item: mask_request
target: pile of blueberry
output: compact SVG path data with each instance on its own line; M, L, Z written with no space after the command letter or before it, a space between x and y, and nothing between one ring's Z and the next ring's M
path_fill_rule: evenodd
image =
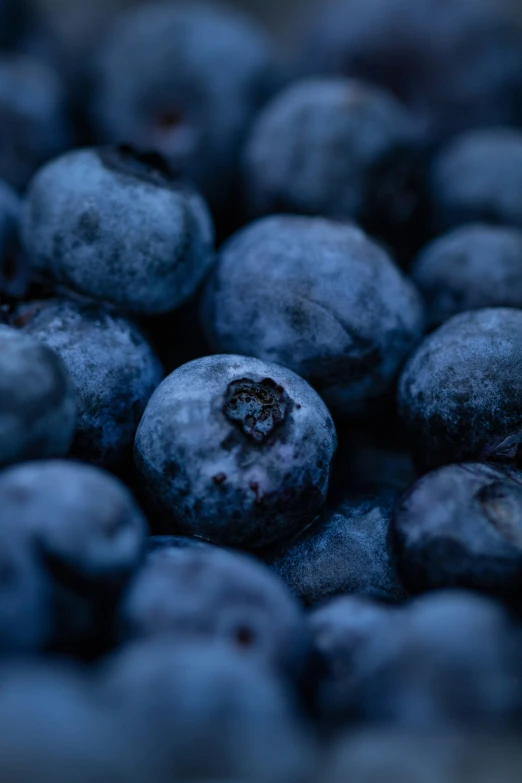
M46 19L22 8L18 0L0 1L0 782L25 783L521 783L522 749L501 739L522 732L522 17L510 0L322 0L297 27L292 52L282 52L254 20L228 6L197 0L155 0L117 15L102 39L72 54L59 46Z

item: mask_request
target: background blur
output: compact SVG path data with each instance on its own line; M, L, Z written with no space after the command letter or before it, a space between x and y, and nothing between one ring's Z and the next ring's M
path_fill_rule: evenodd
M107 21L114 12L129 5L136 4L136 0L34 0L52 14L53 26L65 43L74 43L78 36L88 38L102 32ZM228 0L228 4L242 8L255 15L284 43L295 19L301 16L306 8L315 4L315 0Z

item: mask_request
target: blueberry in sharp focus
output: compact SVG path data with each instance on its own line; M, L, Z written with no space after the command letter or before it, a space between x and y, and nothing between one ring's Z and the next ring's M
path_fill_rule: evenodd
M0 176L18 191L24 189L36 170L48 160L62 152L70 142L70 132L65 103L65 91L57 74L42 61L18 55L5 55L0 61Z
M427 320L429 326L437 326L459 312L487 307L506 306L522 308L522 231L515 228L490 226L485 224L471 224L456 229L438 238L426 246L418 256L411 270L412 276L426 302Z
M254 548L269 544L295 533L313 519L325 500L331 467L337 441L334 424L322 400L305 381L286 368L252 358L230 355L217 355L193 361L176 370L163 381L149 402L137 432L135 443L135 458L147 498L161 513L166 531L202 536L216 543Z
M255 113L280 81L272 41L248 16L225 6L189 0L191 2L154 2L132 10L118 21L100 48L92 67L92 116L95 129L102 142L129 142L148 149L155 149L165 155L182 174L192 179L218 209L227 200L234 177L239 147L246 129ZM130 68L134 78L128 79Z
M395 98L379 88L353 80L326 78L296 82L276 96L260 114L255 122L243 156L244 189L252 214L259 215L281 212L317 215L340 220L353 219L374 226L380 234L386 233L387 223L405 227L413 218L419 205L419 188L414 188L413 172L419 152L418 137L414 120Z
M150 551L128 590L120 608L118 622L123 639L143 638L171 634L179 639L222 640L274 668L277 673L297 679L302 674L309 650L309 641L304 614L297 601L289 594L284 585L266 566L245 555L206 545L195 547L170 547Z
M268 783L299 783L307 779L315 761L315 748L313 738L301 718L286 686L264 666L224 643L189 642L167 637L159 639L142 641L123 648L111 658L100 673L106 703L115 703L137 729L137 742L147 750L148 766L157 764L164 769L164 780L261 781Z
M386 87L404 102L425 126L428 135L441 138L467 128L516 123L520 120L520 98L522 94L522 30L517 5L509 0L325 0L319 0L312 8L312 15L302 42L302 65L305 72L353 76Z
M423 341L405 366L400 379L398 397L400 417L409 434L412 450L419 466L425 470L452 462L477 461L493 461L517 465L519 444L522 439L522 311L508 308L489 308L456 315Z
M113 314L102 306L62 299L23 304L15 309L12 323L50 347L62 358L76 386L78 401L78 421L73 449L73 454L84 460L112 468L118 468L131 458L134 436L148 399L163 377L163 371L154 351L143 334L131 321Z
M140 562L145 546L146 522L128 489L112 475L91 466L56 459L12 467L0 473L0 514L4 529L18 531L37 552L44 567L52 580L55 615L54 644L66 647L107 633L106 623L110 623L115 605L134 570Z
M25 249L35 269L81 294L110 303L137 314L150 315L171 311L188 299L206 274L213 260L213 227L207 208L197 193L174 176L161 157L123 146L115 148L98 148L74 150L45 165L33 179L26 197L22 220L22 237Z
M0 325L0 466L25 460L61 456L67 454L73 439L77 416L76 394L73 383L62 360L56 353L33 338L7 326Z
M348 720L412 730L469 728L502 729L519 727L522 717L522 678L520 670L521 640L520 629L501 605L488 598L463 591L441 591L427 594L403 609L380 610L388 616L370 616L366 625L355 639L352 626L343 616L354 610L337 599L337 619L331 608L328 623L317 620L329 607L319 610L312 619L318 645L330 664L320 689L319 697L320 711L324 718L335 723L342 723Z
M396 572L390 533L390 528L396 497L394 492L384 492L379 495L363 499L347 499L326 509L315 523L291 542L277 550L270 560L270 565L283 580L291 591L310 606L328 597L340 594L353 593L397 602L407 596Z
M457 586L486 591L513 602L520 602L522 583L522 472L479 463L446 466L424 476L406 494L396 509L393 526L400 572L405 582L412 590L421 591L444 587Z
M206 290L203 317L209 341L216 350L251 355L287 366L309 381L323 397L333 413L348 415L363 411L389 390L403 361L421 339L423 324L422 306L419 294L392 262L386 252L356 227L319 218L288 216L273 216L255 222L236 234L225 246Z
M474 221L522 227L522 131L512 128L472 130L455 138L442 148L432 163L429 181L429 192L432 229L439 233L455 226Z

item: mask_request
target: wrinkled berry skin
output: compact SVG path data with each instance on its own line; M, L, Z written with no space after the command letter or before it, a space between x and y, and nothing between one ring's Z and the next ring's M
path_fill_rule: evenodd
M256 356L266 361L275 361L294 370L316 388L334 414L347 415L360 413L390 388L402 362L421 339L423 324L422 305L417 291L395 266L385 252L356 227L317 218L286 216L274 216L257 221L236 234L225 246L206 292L203 317L208 339L215 350Z
M123 639L144 638L172 633L178 638L198 639L205 643L210 640L223 640L274 668L277 673L296 678L302 671L309 649L309 641L304 614L295 600L287 591L284 585L267 567L245 555L206 545L197 547L164 548L150 552L130 587L120 609L119 624Z
M354 219L365 224L374 222L381 233L385 223L407 224L418 204L415 192L404 192L408 161L412 160L418 140L415 124L408 112L392 95L370 85L347 79L315 79L295 83L276 96L261 113L254 124L244 155L244 188L253 216L275 213L307 214L342 220Z
M400 379L398 397L400 417L409 434L411 447L420 468L428 469L452 462L479 461L493 461L514 465L518 463L518 449L522 436L522 311L508 308L491 308L456 315L425 339L406 365Z
M164 313L174 309L189 298L208 270L213 259L213 228L207 208L197 193L176 179L157 155L139 153L127 147L74 150L53 161L39 171L33 180L26 198L22 221L22 237L26 251L35 269L83 295L110 303L136 314L149 315Z
M94 467L70 461L50 460L12 467L0 473L0 502L2 524L6 530L16 531L25 538L28 547L33 547L52 581L55 624L53 643L70 645L103 634L106 618L111 619L115 604L133 571L140 563L145 544L146 522L128 489L113 476Z
M265 667L226 644L217 642L204 644L174 637L139 641L120 649L100 670L102 693L109 703L116 704L137 732L136 737L146 761L143 780L148 780L151 764L160 764L165 772L154 779L162 781L266 781L270 783L296 783L306 780L314 764L314 741L298 714L284 684Z
M323 402L304 380L285 368L251 358L231 355L216 355L191 362L177 369L163 381L150 400L136 434L135 459L148 499L162 514L165 531L201 536L215 543L252 548L267 545L297 532L313 518L324 502L337 441L334 424Z
M308 605L313 605L326 598L341 594L353 593L389 601L398 601L406 597L406 593L396 573L390 538L390 526L396 498L393 492L385 492L380 495L362 500L348 499L324 511L316 522L293 541L278 551L270 561L271 566L287 585L291 592L299 597Z
M118 21L99 51L93 66L92 118L101 142L117 143L128 142L144 148L157 150L171 161L174 167L194 182L217 207L227 195L234 177L239 147L248 124L263 103L278 85L280 80L273 44L267 35L248 17L228 8L190 0L190 2L155 2L132 10ZM130 62L135 78L128 79Z
M327 673L319 690L319 709L325 719L334 723L350 720L400 729L421 730L466 728L499 729L519 727L522 717L522 682L520 675L521 636L519 630L503 607L490 599L470 592L454 590L429 593L401 609L358 610L354 620L349 617L355 609L342 598L318 610L311 619L317 645L325 658Z
M40 459L66 455L73 440L77 416L76 394L73 383L62 360L56 353L30 336L21 334L8 326L0 325L0 466L31 459Z
M17 190L23 190L37 169L49 159L61 153L70 144L70 131L66 110L64 89L57 74L43 62L24 56L11 55L0 58L0 176Z
M481 222L522 227L522 132L509 128L470 131L452 140L441 150L432 163L429 184L431 220L433 230L438 233L469 222Z
M519 602L522 591L522 472L478 463L446 466L424 476L406 493L395 513L393 528L400 571L404 580L413 592L455 586L485 591L512 602Z
M328 0L317 3L302 45L302 62L304 72L345 75L360 78L387 88L406 104L424 125L428 136L438 138L448 136L467 128L517 123L520 118L520 100L522 93L522 35L518 8L508 0L388 0Z
M54 350L64 362L76 386L78 402L78 421L73 450L74 455L87 461L107 467L116 468L124 464L131 456L135 433L148 400L163 378L162 368L152 348L138 328L129 320L112 314L102 306L62 299L30 303L17 308L13 323Z
M19 296L24 293L28 279L29 273L21 257L19 242L21 202L14 190L4 181L0 180L0 304L3 295L12 296Z
M513 228L489 226L485 224L473 224L460 227L435 240L424 248L417 258L411 270L411 274L425 301L428 327L436 327L452 316L460 312L488 307L504 306L522 308L522 231Z

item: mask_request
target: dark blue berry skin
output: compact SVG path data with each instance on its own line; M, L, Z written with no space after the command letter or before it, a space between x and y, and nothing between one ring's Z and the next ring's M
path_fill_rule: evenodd
M135 728L137 748L145 752L146 769L154 768L164 771L155 780L167 781L180 780L264 781L276 783L301 783L314 771L315 749L313 738L296 711L294 702L285 685L266 668L227 644L192 642L174 637L143 641L123 648L105 664L100 673L102 689L106 704L111 704L126 715L128 723Z
M250 548L260 547L294 534L312 520L324 502L337 441L334 424L322 400L305 381L286 368L252 358L230 355L217 355L193 361L176 370L163 381L150 400L138 429L135 442L135 460L148 500L160 511L165 532L195 535L220 544Z
M213 227L206 205L196 192L173 176L163 160L155 154L141 154L126 146L117 148L95 148L72 151L43 167L33 179L26 198L22 222L22 237L26 251L35 269L76 292L141 315L161 314L173 310L190 297L207 272L213 260Z
M355 621L349 621L354 608L343 599L316 611L311 619L317 643L329 667L320 689L319 697L320 711L326 720L342 723L348 719L366 723L415 730L468 728L497 729L519 726L522 716L522 679L520 671L521 638L519 630L502 606L487 598L463 591L442 591L428 594L402 609L380 609L380 613L356 610Z
M302 673L309 651L309 641L304 614L296 601L287 591L284 585L266 566L245 555L206 545L193 547L170 547L149 551L146 560L130 586L120 608L118 622L123 639L143 638L171 634L179 638L198 639L205 643L211 640L222 640L274 668L277 673L297 679Z
M313 605L329 597L341 594L353 593L389 601L398 601L406 597L406 593L396 573L390 533L390 526L396 499L395 493L388 492L365 500L348 498L324 511L316 522L290 543L282 547L270 560L270 565L286 584L291 592L300 598L308 605Z
M386 252L355 227L318 218L286 216L273 216L255 222L238 233L225 246L206 292L203 315L208 339L215 350L253 355L266 361L275 361L289 367L306 379L316 388L334 414L344 415L359 414L390 389L401 364L421 339L423 318L420 296L412 285L393 264Z
M375 224L379 233L386 233L387 224L404 227L413 216L418 205L417 193L404 190L407 168L412 167L419 139L414 120L393 96L378 88L350 79L311 79L295 83L277 95L260 114L255 122L243 156L244 190L253 216L280 213L317 215L340 220L354 219L365 224Z
M43 459L67 454L73 439L77 417L76 395L73 383L62 360L56 353L30 336L22 334L8 326L0 325L0 466L31 459Z
M102 142L116 143L129 142L143 148L157 150L171 161L174 167L194 182L217 208L227 197L234 178L239 148L246 128L259 108L280 82L274 47L268 36L247 16L223 6L190 0L190 2L155 2L130 11L125 17L120 18L100 49L93 67L92 115L95 128ZM128 80L129 68L133 69L134 79Z
M28 266L22 257L19 240L21 204L20 199L12 188L4 181L0 180L0 304L3 296L16 297L24 294L28 284L30 274Z
M131 459L135 433L148 400L163 378L163 372L160 363L147 339L131 321L113 314L102 306L63 299L37 302L20 305L16 310L12 322L54 350L64 362L76 387L78 402L78 421L72 453L81 459L109 468L118 468Z
M484 222L493 224L508 225L522 228L522 131L510 128L473 130L452 140L436 156L431 166L429 186L431 218L432 227L435 232L440 233L456 226L471 222Z
M459 586L488 592L508 601L518 603L522 594L522 472L478 463L446 466L426 475L410 489L396 509L393 527L400 573L412 592L446 587Z
M14 189L23 190L37 169L48 160L62 152L71 141L66 110L64 89L57 74L43 62L21 55L4 55L0 60L0 177L6 180Z
M407 363L400 379L398 397L400 417L409 434L412 450L420 468L427 469L454 462L479 461L493 461L514 465L518 463L518 447L522 437L522 311L508 308L491 308L464 313L453 317L424 341Z
M414 262L410 273L425 300L428 327L436 327L455 314L465 311L488 307L504 306L522 308L522 231L514 228L489 226L485 224L470 224L456 229L435 240L425 247Z
M166 550L168 551L188 548L193 549L207 548L213 545L209 543L199 539L187 536L163 535L156 535L147 537L147 551L149 555L155 552Z
M18 656L30 653L42 652L51 639L53 622L50 581L33 548L28 545L25 537L15 528L7 527L3 506L0 510L0 586L0 656Z
M317 4L302 45L302 63L304 72L346 75L363 79L387 88L405 103L424 125L430 137L448 136L467 128L516 123L520 117L520 97L522 93L522 35L519 15L515 4L499 0L329 0Z
M116 602L142 557L145 545L146 521L127 488L111 475L94 467L66 461L50 460L16 466L0 473L0 504L2 524L5 530L18 531L35 550L52 581L55 624L52 645L69 647L103 635L111 621Z

